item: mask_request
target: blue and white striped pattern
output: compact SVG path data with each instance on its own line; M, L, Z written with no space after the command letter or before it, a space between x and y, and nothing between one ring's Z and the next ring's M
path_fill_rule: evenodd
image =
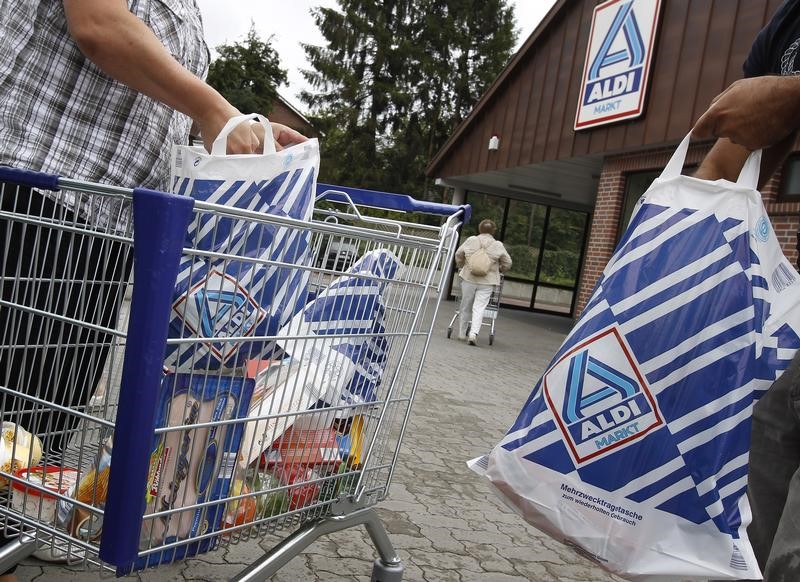
M673 208L647 203L641 207L600 280L587 307L553 361L599 331L615 326L625 338L667 424L609 455L578 465L568 450L543 395L541 379L500 446L518 456L561 473L570 478L610 491L619 500L626 498L682 517L697 524L713 521L719 530L737 539L742 522L739 505L746 488L751 412L754 399L787 367L800 343L796 332L786 324L768 338L761 333L770 310L769 281L752 246L748 219L719 218L713 212Z
M302 350L305 344L301 341L293 342L290 337L312 334L319 336L328 347L351 360L355 366L352 380L335 401L325 401L327 405L358 405L375 401L388 358L389 344L385 336L385 307L383 295L386 284L399 273L401 263L394 254L386 250L374 250L367 253L348 270L348 274L337 278L279 333L288 340L282 340L281 345L292 356L302 358L302 354L292 354L295 348ZM335 400L329 395L327 400Z
M184 255L176 285L174 311L169 330L169 338L194 337L216 337L208 343L174 344L168 346L165 365L171 368L213 369L240 365L247 359L268 357L275 346L273 342L259 341L259 337L275 335L307 301L308 270L254 263L252 259L274 261L299 266L310 265L309 232L268 223L221 217L211 213L199 212L187 233L186 247L239 256L242 260L225 260ZM278 216L309 220L313 209L316 173L314 165L278 174L274 179L261 181L177 179L172 191L206 201ZM204 292L220 295L220 282L210 276L215 272L224 274L240 296L236 305L218 299L200 304ZM246 342L224 342L225 335L254 337ZM203 333L201 321L205 316L212 333Z

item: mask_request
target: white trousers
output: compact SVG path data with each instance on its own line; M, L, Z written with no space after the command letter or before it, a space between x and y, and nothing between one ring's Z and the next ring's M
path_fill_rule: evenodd
M490 300L494 285L476 284L461 280L461 301L459 310L460 336L466 336L468 333L478 335L481 328L484 312ZM472 325L468 328L471 321Z

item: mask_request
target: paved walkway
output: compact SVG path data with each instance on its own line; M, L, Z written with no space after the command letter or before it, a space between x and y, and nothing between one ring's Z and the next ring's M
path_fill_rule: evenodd
M480 338L478 348L445 338L445 329L454 309L453 302L445 302L435 327L432 343L389 499L378 508L406 568L404 580L411 582L506 582L531 580L539 582L609 582L618 580L526 524L501 504L483 481L466 468L465 461L488 451L503 435L570 326L569 319L504 310L499 317L494 347L487 347L485 338ZM362 527L322 538L273 577L276 582L337 581L368 582L375 553ZM239 544L183 563L139 574L141 581L218 581L227 580L276 543L276 539ZM97 576L31 561L19 568L20 581L67 582L93 579Z

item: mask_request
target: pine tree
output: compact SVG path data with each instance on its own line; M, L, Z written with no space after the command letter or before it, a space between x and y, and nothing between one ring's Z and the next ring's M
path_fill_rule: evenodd
M323 47L303 45L313 70L303 72L313 89L301 96L314 110L315 120L326 134L323 146L322 179L331 182L402 192L423 197L428 189L424 174L425 166L509 59L515 40L512 7L507 6L507 0L338 0L339 9L319 8L312 12L327 44Z
M272 104L277 95L277 87L287 81L287 71L281 68L279 56L271 44L271 39L261 40L252 24L248 34L243 43L236 42L231 45L223 45L216 48L219 57L210 64L207 79L208 83L216 89L233 105L243 113L261 113L266 115L270 112Z

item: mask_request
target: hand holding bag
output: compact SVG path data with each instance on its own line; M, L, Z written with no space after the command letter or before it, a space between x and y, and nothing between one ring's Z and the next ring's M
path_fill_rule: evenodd
M201 337L211 340L203 343L169 345L165 365L173 370L233 368L248 360L268 357L274 347L272 342L257 340L262 336L274 335L306 303L308 270L282 267L278 263L301 266L310 264L309 233L300 229L202 212L197 214L187 233L186 247L237 256L244 260L214 259L204 256L184 255L177 283L170 330L170 338ZM312 213L319 165L318 141L314 138L276 153L269 121L252 113L230 119L213 144L210 155L202 147L174 146L172 158L172 191L204 201L271 215L309 221ZM227 136L239 124L253 120L263 124L267 138L263 154L225 155ZM249 336L254 340L229 342L226 337Z
M513 426L488 457L476 462L504 501L534 526L581 550L607 569L633 580L753 579L762 577L745 530L751 518L746 492L753 401L786 369L800 344L797 306L800 301L800 277L783 255L756 188L761 152L750 155L736 183L724 180L711 182L680 175L690 140L686 136L662 174L646 192L583 313L536 386Z

